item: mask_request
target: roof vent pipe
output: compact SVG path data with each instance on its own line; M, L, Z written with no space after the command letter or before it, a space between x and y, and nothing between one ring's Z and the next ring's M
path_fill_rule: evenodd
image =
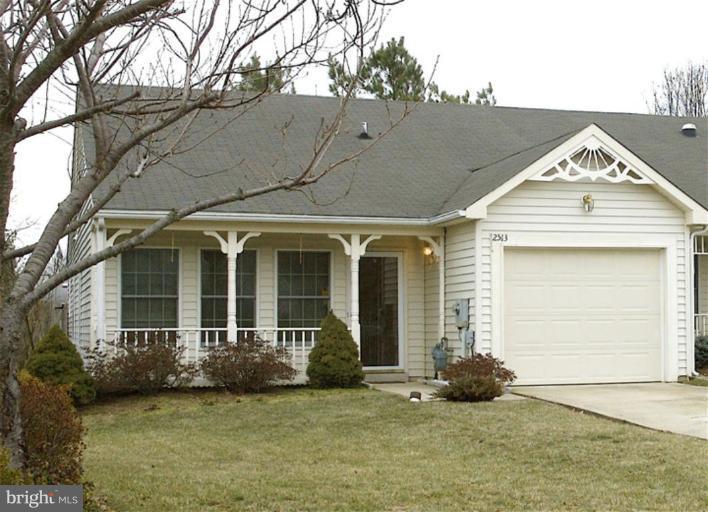
M368 123L365 121L361 123L361 132L359 136L360 139L370 139L370 137L368 131Z
M695 137L697 132L697 128L695 124L691 123L687 123L682 126L681 131L683 135L691 137Z

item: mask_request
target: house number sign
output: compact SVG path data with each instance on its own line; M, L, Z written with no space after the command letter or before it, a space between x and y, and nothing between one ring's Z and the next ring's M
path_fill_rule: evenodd
M491 241L494 242L507 242L508 240L508 234L504 233L492 233L491 236Z

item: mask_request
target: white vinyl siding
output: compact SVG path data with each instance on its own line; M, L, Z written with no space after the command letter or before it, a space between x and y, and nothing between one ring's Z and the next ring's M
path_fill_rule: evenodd
M431 353L434 344L438 342L439 332L438 333L439 321L439 267L442 263L437 261L433 255L424 257L424 287L425 293L424 297L425 325L425 343L423 349L423 354L425 362L424 369L425 376L432 377L434 374L434 370Z
M69 279L68 306L68 333L71 340L83 350L89 350L93 335L93 319L95 315L95 309L92 298L92 284L95 270L92 266ZM93 251L94 238L91 223L87 223L70 236L67 259L69 264L75 263L90 255ZM87 208L91 206L87 204Z
M453 307L456 299L469 299L470 317L470 331L475 330L475 270L477 262L475 258L475 222L464 222L452 226L447 229L445 240L445 257L446 261L445 272L446 279L445 294L445 312L446 318L445 331L455 355L460 355L462 349L459 338L459 333L456 327Z
M519 237L527 236L570 239L575 236L595 236L600 240L608 240L598 246L612 247L614 239L641 235L658 236L670 240L676 249L675 270L677 281L675 288L677 311L675 332L667 332L669 344L677 347L679 374L685 374L687 367L687 336L690 331L690 321L688 317L686 252L688 233L683 212L648 185L556 182L525 182L489 206L487 219L481 221L482 305L482 331L478 336L479 349L483 351L492 351L492 313L491 302L486 300L492 289L491 254L491 237L495 232L508 236L510 245ZM587 214L581 207L580 198L590 192L595 200L594 212Z

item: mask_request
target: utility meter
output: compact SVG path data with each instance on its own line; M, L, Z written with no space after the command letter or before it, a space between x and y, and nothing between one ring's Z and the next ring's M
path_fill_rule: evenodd
M469 329L469 299L457 299L454 304L455 321L457 329Z

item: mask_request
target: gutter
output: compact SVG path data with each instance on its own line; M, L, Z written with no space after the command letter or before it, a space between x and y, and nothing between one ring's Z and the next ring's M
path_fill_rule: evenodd
M263 222L284 222L314 224L347 224L370 225L382 225L433 226L456 220L465 217L465 210L457 210L428 218L392 217L344 216L312 215L240 213L220 212L197 212L181 220L232 221ZM107 219L158 219L164 217L169 211L145 210L107 210L99 211L100 215Z

